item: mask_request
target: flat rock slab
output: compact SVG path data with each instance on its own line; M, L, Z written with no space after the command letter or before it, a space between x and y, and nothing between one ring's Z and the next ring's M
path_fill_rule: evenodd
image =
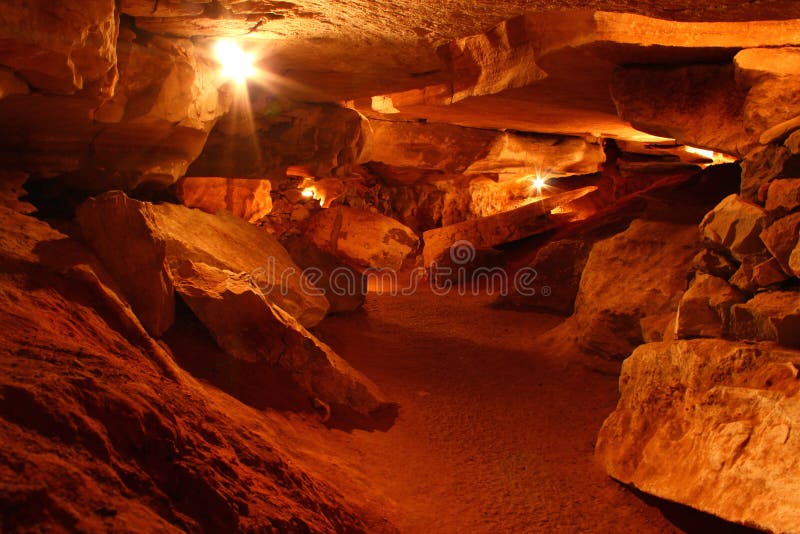
M294 382L311 397L332 407L348 408L365 417L391 407L372 382L345 362L326 345L317 339L290 315L267 300L248 283L247 277L204 264L185 261L175 271L175 285L177 293L212 334L221 348L231 356L249 362L260 363L289 372Z
M423 251L424 264L429 267L438 262L449 262L447 254L455 244L461 242L475 250L486 249L541 233L562 226L569 217L551 216L550 212L558 207L583 197L597 190L597 186L590 186L571 191L560 193L534 201L522 207L493 215L427 231L422 235L425 245Z

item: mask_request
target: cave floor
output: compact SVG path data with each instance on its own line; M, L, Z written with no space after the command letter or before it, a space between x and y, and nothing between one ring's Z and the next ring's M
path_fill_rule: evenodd
M623 530L637 532L680 532L660 508L649 504L607 477L593 459L593 445L598 429L617 402L617 378L593 372L579 362L559 361L536 349L534 337L558 325L562 319L548 315L491 309L492 296L437 296L426 290L407 297L370 295L362 312L328 318L317 329L322 338L355 366L377 382L387 395L401 404L400 417L389 431L329 431L329 445L338 467L362 474L364 480L391 504L385 517L404 532L519 532L524 531L609 532Z

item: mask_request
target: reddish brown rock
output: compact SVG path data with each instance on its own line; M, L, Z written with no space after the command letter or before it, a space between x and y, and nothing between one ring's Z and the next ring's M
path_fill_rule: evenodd
M330 304L329 313L337 313L354 311L362 306L366 297L367 285L365 277L358 271L344 264L335 256L322 250L303 236L297 235L280 241L296 264L305 271L314 286L324 292L324 296Z
M710 212L706 216L700 224L700 229L703 238L706 242L726 248L736 258L740 260L745 256L759 253L764 250L764 244L759 237L767 223L767 214L760 206L744 201L737 195L729 195Z
M215 268L205 264L184 261L174 271L176 291L193 312L210 331L221 348L234 358L282 369L290 374L294 382L313 398L337 409L350 409L363 416L368 416L393 407L383 397L375 385L359 372L353 369L327 346L318 340L293 318L251 287L247 276Z
M172 271L185 260L206 263L217 268L251 276L253 284L262 290L268 299L295 317L303 325L313 326L323 319L329 306L324 297L314 295L309 289L314 287L303 276L288 254L272 235L234 216L223 212L215 216L174 204L154 205L129 199L119 191L104 194L86 202L79 210L79 221L92 245L115 266L115 276L123 280L131 279L130 290L145 302L152 297L158 304L166 301L157 298L158 292L146 293L137 284L137 276L149 262L156 261L150 269L154 272L164 259ZM117 258L111 257L122 242L138 243L142 248L135 253ZM163 274L154 275L155 281L166 280Z
M767 195L766 208L771 214L784 215L797 210L800 206L800 179L780 179L772 182L769 186Z
M800 213L795 213L774 222L761 232L760 236L769 251L786 273L791 273L790 261L790 257L800 238Z
M11 71L0 67L0 99L1 99L14 95L23 95L31 93L28 85Z
M737 80L747 91L744 109L744 114L748 130L761 133L800 115L800 98L794 89L800 81L800 51L796 48L749 48L738 53L734 59Z
M456 248L469 249L470 255L476 250L485 250L506 243L548 231L563 225L572 219L569 214L553 215L549 213L559 207L581 198L597 190L597 186L589 186L571 191L563 192L532 201L522 207L485 217L426 231L423 235L424 244L423 255L425 265L429 267L437 263L446 263L457 254Z
M192 177L179 180L175 187L176 195L181 202L188 207L197 208L212 214L225 210L249 222L255 222L267 215L272 209L271 184L268 180L202 177Z
M371 121L374 134L370 160L398 167L408 167L469 175L496 174L502 179L510 179L546 171L551 176L595 173L605 158L602 148L581 138L571 137L521 135L504 132L461 127L448 124L407 122Z
M0 6L0 64L9 67L33 87L49 92L69 94L92 87L97 93L109 95L113 93L116 80L116 46L118 31L114 0L90 0L81 3L79 10L68 3L32 2L21 0L10 0Z
M538 251L535 258L527 267L534 270L536 274L533 283L533 289L539 288L531 294L521 294L517 289L508 295L499 298L496 304L505 308L545 310L568 316L573 313L581 276L591 248L591 242L576 240L559 240L548 243Z
M246 177L251 178L284 177L292 166L293 174L312 177L348 176L353 166L366 160L371 143L371 128L369 122L355 110L330 104L304 104L280 99L269 93L251 89L251 113L232 113L223 118L210 136L202 154L190 168L188 176Z
M800 353L776 348L770 344L753 345L714 339L649 344L640 347L624 362L620 382L621 401L601 429L595 449L596 456L611 476L642 491L710 513L731 521L775 532L792 532L800 522L800 484L793 474L800 468L800 439L796 432L800 411L797 400Z
M732 334L739 339L757 341L773 341L788 347L800 348L800 293L791 291L773 291L759 294L746 303L735 305L732 309Z
M800 159L792 155L789 149L783 146L773 144L756 148L751 152L747 154L742 163L742 175L741 196L747 200L753 202L765 203L769 186L774 179L795 177L800 170Z
M385 268L399 270L408 256L418 251L419 239L414 232L394 219L370 211L341 206L319 211L309 219L305 234L317 247L332 254L345 262L354 266L381 269Z
M737 266L735 262L726 255L711 249L705 248L698 253L692 261L692 270L695 272L709 274L719 278L728 279L736 272Z
M624 359L643 340L640 322L643 318L675 311L685 289L687 271L699 248L696 227L656 221L635 220L627 230L595 244L583 272L575 308L575 314L571 320L580 347L587 353L607 359Z
M644 343L649 343L674 340L676 336L675 330L676 326L676 313L672 312L661 314L646 317L641 319L640 322Z
M76 217L85 241L89 244L121 289L124 296L143 325L152 336L159 338L174 322L175 307L174 290L167 257L166 244L159 232L151 205L130 199L121 192L115 192L88 200L77 209Z
M621 117L631 122L637 129L667 138L673 138L684 144L715 150L724 153L743 156L755 147L758 136L744 130L744 93L735 83L733 67L708 65L668 68L625 68L615 74L612 87L612 93Z
M0 266L0 327L4 333L0 340L0 463L3 474L3 530L22 531L213 531L324 530L386 532L387 520L341 496L341 487L361 487L344 469L331 472L328 461L297 452L318 429L298 419L290 421L274 411L256 410L193 377L176 366L170 354L147 334L129 308L117 297L96 259L82 244L51 228L47 223L0 207Z
M722 337L727 333L730 319L730 309L734 304L743 302L747 299L744 294L734 288L723 279L714 276L701 274L696 277L688 291L684 294L678 307L677 324L677 336L680 340L695 337Z

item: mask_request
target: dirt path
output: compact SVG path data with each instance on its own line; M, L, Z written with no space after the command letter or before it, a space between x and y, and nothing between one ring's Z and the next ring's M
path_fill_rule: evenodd
M362 470L369 484L398 506L386 516L404 532L672 532L677 530L659 511L609 479L593 461L593 445L598 428L617 402L617 378L592 373L579 364L552 360L532 343L536 335L557 325L561 319L546 315L517 313L490 309L490 297L439 297L425 292L409 297L369 296L364 312L327 319L319 328L320 335L351 363L371 377L402 407L398 422L387 432L331 432L342 460L354 470Z

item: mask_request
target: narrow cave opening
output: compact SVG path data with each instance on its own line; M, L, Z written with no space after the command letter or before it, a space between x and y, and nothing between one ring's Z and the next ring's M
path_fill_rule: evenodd
M786 0L738 3L575 1L561 4L536 0L363 3L140 0L6 1L0 4L0 364L0 531L377 532L792 532L800 530L800 432L800 380L800 4Z

